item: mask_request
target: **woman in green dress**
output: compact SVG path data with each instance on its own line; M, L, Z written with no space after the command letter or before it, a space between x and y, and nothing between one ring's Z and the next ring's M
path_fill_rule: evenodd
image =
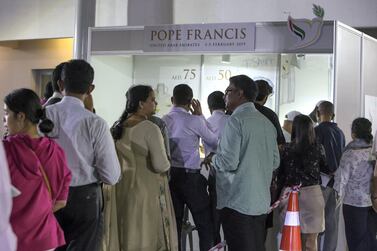
M125 251L163 251L178 250L178 246L175 219L168 182L167 172L170 168L160 128L147 119L155 112L157 103L153 89L149 86L138 85L130 88L127 93L127 101L126 108L119 120L111 127L122 169L122 177L116 188L116 201L119 248Z

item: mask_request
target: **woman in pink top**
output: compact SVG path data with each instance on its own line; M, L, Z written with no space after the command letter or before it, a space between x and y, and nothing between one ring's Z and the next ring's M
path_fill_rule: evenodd
M21 195L13 199L13 206L10 221L18 240L18 251L39 251L52 250L65 244L64 234L53 214L56 211L65 206L71 175L66 163L64 152L53 140L45 137L39 137L37 125L41 133L49 133L53 127L53 123L46 118L38 97L31 89L17 89L6 96L4 100L4 123L9 136L3 141L10 172L12 185L21 190Z

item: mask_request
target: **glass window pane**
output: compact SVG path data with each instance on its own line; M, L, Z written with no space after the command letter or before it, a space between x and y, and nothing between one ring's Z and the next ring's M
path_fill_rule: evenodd
M325 100L333 101L332 94L332 82L333 77L332 64L332 55L328 54L281 54L280 81L279 110L279 116L281 123L283 122L286 114L291 111L295 110L308 115L314 108L318 101Z
M229 83L229 78L236 75L243 74L248 76L255 80L259 79L263 79L270 83L275 93L276 91L276 85L278 62L277 64L278 54L225 54L223 55L205 55L204 57L203 70L201 100L206 103L206 99L211 92L218 90L224 92ZM275 111L275 95L273 94L268 98L266 105ZM207 107L206 106L204 110L206 115L210 115Z
M193 89L194 98L199 98L200 92L200 67L201 55L196 55L184 56L180 55L174 56L146 56L135 56L134 67L134 84L146 84L151 86L154 88L158 104L156 112L157 116L162 116L170 111L171 105L171 99L174 87L179 84L187 84Z

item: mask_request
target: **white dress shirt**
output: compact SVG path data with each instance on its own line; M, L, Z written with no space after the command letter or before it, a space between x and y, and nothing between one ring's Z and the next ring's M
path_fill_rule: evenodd
M0 141L0 206L1 210L0 217L0 251L16 251L17 239L12 229L9 219L11 214L12 208L12 204L11 185L10 181L8 165L7 164L7 160L4 153L3 145Z
M183 108L179 107L173 107L169 113L162 118L166 124L168 130L171 156L171 163L172 167L192 169L200 169L199 141L200 137L207 144L216 147L217 143L217 137L211 130L204 116L193 115L191 114Z
M224 111L222 110L214 110L211 115L207 120L208 123L212 131L213 131L217 138L219 141L219 139L224 128L227 120L229 117L229 115L226 115ZM204 143L204 146L206 155L207 155L211 152L216 152L216 148L218 147L212 147L207 144Z
M58 98L62 99L64 96L60 93L55 91L53 94L47 101L54 98Z
M64 149L69 167L72 173L72 177L71 186L80 186L98 182L103 182L107 184L114 184L118 181L120 174L120 167L115 148L114 142L111 136L109 128L104 120L95 114L85 109L83 103L80 99L70 96L65 96L61 102L46 107L46 116L54 122L54 129L48 136L55 138L59 145Z

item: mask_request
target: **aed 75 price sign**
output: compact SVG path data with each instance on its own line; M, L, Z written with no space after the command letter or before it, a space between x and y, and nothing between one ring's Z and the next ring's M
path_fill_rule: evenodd
M182 73L180 74L176 74L172 76L172 80L195 80L197 77L197 69L183 69Z

